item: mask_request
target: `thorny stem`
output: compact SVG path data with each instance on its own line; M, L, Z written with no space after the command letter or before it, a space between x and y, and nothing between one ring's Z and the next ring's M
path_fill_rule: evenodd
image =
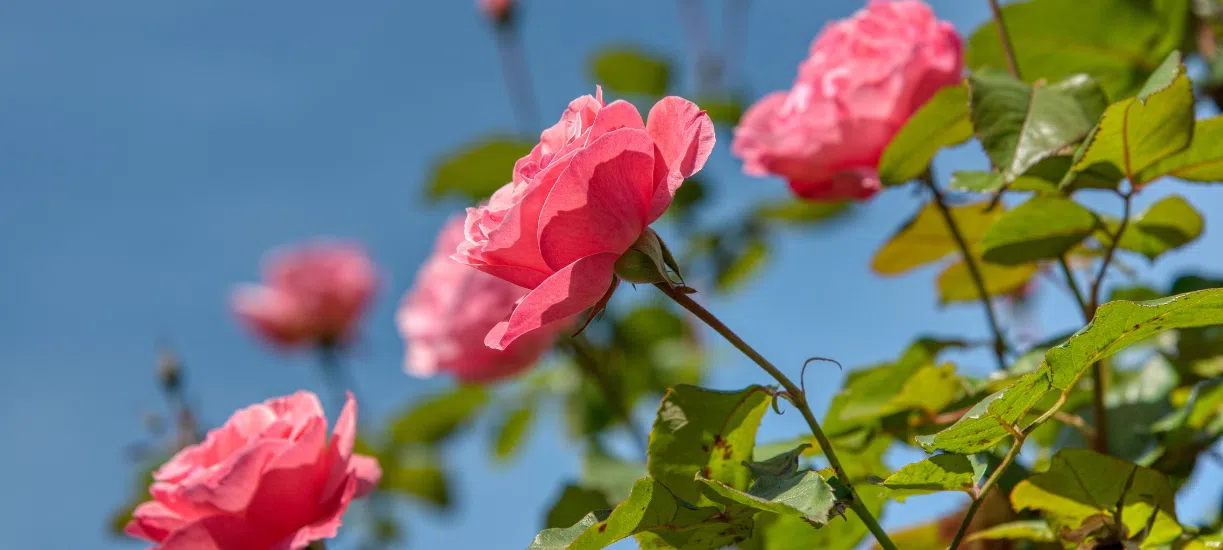
M996 25L1001 43L1011 74L1017 78L1022 78L1016 59L1011 39L1003 18L998 0L989 0L992 15Z
M589 344L581 335L561 340L561 344L570 354L582 372L589 377L602 391L613 410L625 425L633 439L641 456L646 456L648 451L647 437L639 430L633 420L617 381L606 372L591 349Z
M994 338L994 349L998 370L1005 370L1007 366L1005 356L1006 344L985 285L984 279L969 246L951 212L941 191L935 183L931 174L927 172L921 179L922 183L931 191L933 199L941 214L948 229L960 249L961 254L976 287Z
M708 325L780 383L791 399L790 400L803 416L837 476L849 490L851 498L850 506L873 534L881 547L885 550L897 550L895 545L873 515L866 507L851 484L850 479L836 455L830 441L824 433L809 406L803 390L710 312L692 299L686 294L667 283L658 283L654 285L675 302L689 311Z
M506 89L523 136L534 136L540 129L540 119L525 57L522 50L515 24L498 25L495 31Z

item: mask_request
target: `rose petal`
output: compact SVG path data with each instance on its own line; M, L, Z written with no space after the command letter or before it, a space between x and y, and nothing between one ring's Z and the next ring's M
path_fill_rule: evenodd
M663 214L669 205L676 191L685 179L700 170L713 150L716 140L713 123L705 112L692 102L676 96L669 96L656 103L648 114L647 132L658 148L661 157L655 159L659 166L660 177L656 182L656 187L652 195L649 222L651 223Z
M587 146L606 133L623 128L631 128L645 131L646 127L637 108L632 104L622 100L617 100L603 108L596 114L593 124L587 132L586 139L583 145Z
M645 131L624 128L605 134L586 148L574 154L567 168L557 181L541 212L539 238L540 250L546 262L554 269L560 269L583 257L600 252L623 253L640 235L645 226L649 198L653 190L654 145Z
M350 459L349 464L352 471L352 476L356 478L357 482L357 489L354 498L360 498L370 493L376 488L382 477L382 471L379 462L373 457L355 454Z
M186 525L189 521L161 503L156 501L149 501L141 504L133 511L132 518L124 528L125 533L131 536L155 542L159 542L163 540L173 531Z
M614 264L618 257L616 253L603 252L584 257L559 270L527 295L515 308L507 321L500 323L486 337L485 344L494 349L504 349L522 335L562 320L594 305L608 289L614 276Z

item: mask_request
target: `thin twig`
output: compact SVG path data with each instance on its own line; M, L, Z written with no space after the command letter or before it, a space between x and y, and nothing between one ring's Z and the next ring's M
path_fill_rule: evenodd
M779 382L789 396L790 400L803 416L837 476L849 490L851 499L850 506L873 534L881 547L885 550L896 550L896 546L858 495L834 451L830 441L824 433L810 408L802 389L710 312L686 294L666 283L657 283L656 287L673 300L707 324Z
M495 31L506 89L523 136L528 137L536 135L540 128L540 117L525 57L522 51L516 24L498 25Z
M1106 274L1118 248L1121 240L1130 220L1133 190L1120 194L1124 202L1122 218L1116 233L1110 236L1110 241L1105 251L1104 257L1091 287L1090 300L1090 310L1092 318L1100 304L1100 296Z
M1008 64L1008 68L1013 76L1021 79L1021 73L1017 61L1010 35L1006 27L998 0L989 0L990 7L995 24L997 28L1003 51Z
M1095 451L1104 454L1109 452L1109 444L1108 413L1105 401L1108 388L1109 361L1096 361L1092 366L1092 407L1096 433L1092 446ZM1118 229L1110 238L1105 254L1091 288L1089 307L1090 317L1093 318L1101 302L1101 293L1107 273L1129 222L1131 215L1133 190L1120 194L1124 201L1123 214Z
M961 254L980 297L994 340L993 346L999 370L1005 370L1007 366L1005 355L1007 347L982 275L969 245L965 239L946 202L945 196L934 182L932 175L928 172L920 178L924 185L929 189L949 231L959 247Z
M561 340L561 345L568 350L581 371L588 376L602 391L606 400L625 425L633 439L641 456L645 457L648 452L647 438L636 426L617 381L606 372L591 349L589 344L582 336L578 335L570 338Z
M1084 317L1084 322L1089 322L1091 316L1088 303L1085 299L1080 290L1076 279L1064 254L1058 258L1061 269L1066 279L1066 283L1077 303Z
M977 491L962 521L949 546L949 550L956 550L963 540L975 514L989 492L997 483L1003 474L1017 457L1026 437L1026 433L1016 438L1007 454L992 474Z

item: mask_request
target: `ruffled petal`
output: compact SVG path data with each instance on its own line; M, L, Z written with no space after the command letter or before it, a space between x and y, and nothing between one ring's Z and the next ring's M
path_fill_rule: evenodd
M554 187L545 204L540 219L539 245L544 259L553 269L559 269L589 255L600 252L622 253L638 238L645 227L648 206L653 187L654 144L644 131L625 128L605 134L586 148L576 153Z
M526 296L514 309L507 321L498 324L486 337L485 342L490 348L502 350L523 335L542 328L552 323L559 322L596 304L610 286L614 276L614 264L618 257L617 253L601 252L584 257L559 270Z

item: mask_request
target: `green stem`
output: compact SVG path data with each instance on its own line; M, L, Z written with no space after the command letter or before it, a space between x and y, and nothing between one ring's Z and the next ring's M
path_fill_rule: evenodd
M1090 321L1091 316L1088 303L1085 299L1079 288L1076 280L1065 256L1059 256L1059 264L1066 279L1067 285L1071 291L1084 317L1084 322Z
M929 171L921 177L922 183L931 191L934 202L938 208L950 233L956 242L976 288L987 317L994 339L993 346L998 370L1005 370L1007 366L1005 357L1006 345L1003 334L992 306L983 276L967 242L963 235L948 206L945 197L935 183Z
M326 543L322 540L317 540L312 542L308 545L307 550L326 550Z
M1108 388L1109 363L1105 361L1097 361L1092 366L1092 407L1095 425L1096 437L1093 441L1093 450L1107 455L1110 447L1108 437L1108 413L1105 401ZM1118 229L1111 238L1098 272L1092 284L1089 305L1085 311L1088 315L1088 321L1093 318L1101 302L1101 293L1106 275L1129 223L1131 215L1133 190L1120 194L1124 201L1123 214Z
M801 388L718 319L710 312L687 295L666 283L659 283L654 285L670 298L703 321L780 383L791 398L791 402L799 410L809 426L834 472L849 490L851 497L851 507L871 532L884 550L896 550L896 546L858 495L834 451L831 443L821 428L809 406L805 395Z
M1003 474L1016 459L1025 440L1027 434L1023 433L1015 439L1010 450L992 474L978 490L965 515L950 545L948 550L956 550L960 545L970 526L972 520L984 499L997 483Z
M592 380L602 391L609 404L625 425L633 439L642 457L648 454L648 445L646 436L637 428L617 381L604 370L584 337L579 335L570 338L561 340L561 345L568 350L580 370Z

